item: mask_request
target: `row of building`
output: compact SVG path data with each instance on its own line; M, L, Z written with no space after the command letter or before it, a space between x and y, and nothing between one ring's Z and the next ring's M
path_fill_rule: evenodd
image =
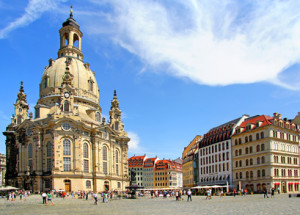
M266 189L274 188L283 192L298 192L300 179L299 174L300 170L299 161L299 134L300 112L294 119L290 120L283 118L281 114L274 113L273 116L261 115L251 116L245 115L211 129L203 136L197 135L184 150L182 155L183 161L183 186L187 187L211 185L228 185L232 188L238 189L246 189L253 192L260 192Z
M132 183L143 187L146 189L174 188L182 187L182 160L179 158L175 160L160 159L156 157L154 158L149 158L145 155L141 156L134 156L128 159L129 175Z

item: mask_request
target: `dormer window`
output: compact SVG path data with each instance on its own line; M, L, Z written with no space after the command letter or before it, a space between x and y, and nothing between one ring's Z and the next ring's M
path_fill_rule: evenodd
M101 122L101 116L99 112L97 112L96 115L96 120L97 122Z
M94 81L90 78L88 81L89 87L89 91L93 92L93 87Z

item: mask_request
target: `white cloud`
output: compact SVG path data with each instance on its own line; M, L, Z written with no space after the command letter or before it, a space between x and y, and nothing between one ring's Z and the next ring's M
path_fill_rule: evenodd
M138 134L137 134L134 132L128 131L130 132L126 132L128 133L128 137L130 138L130 141L128 145L129 149L129 153L144 153L141 151L140 144L140 140Z
M130 52L138 56L149 66L155 67L174 76L188 78L196 83L210 85L227 85L239 83L251 83L265 81L273 83L289 89L300 89L300 87L293 86L278 78L278 74L300 60L300 15L298 11L300 7L300 1L287 0L283 1L243 1L179 0L175 1L133 0L122 1L112 0L111 2L116 16L112 23L117 25L118 29L114 38L119 44Z
M43 13L47 11L56 9L57 8L59 3L61 2L65 2L67 0L29 0L29 2L25 10L23 15L7 25L5 28L0 30L0 39L2 39L6 37L10 32L20 27L23 27L28 25L38 19Z

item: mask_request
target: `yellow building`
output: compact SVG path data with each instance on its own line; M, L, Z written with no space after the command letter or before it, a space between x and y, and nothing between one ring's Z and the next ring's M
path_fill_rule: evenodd
M236 188L241 189L247 188L248 191L261 192L266 189L275 188L275 191L287 192L299 192L299 185L300 181L299 172L299 131L291 120L282 119L281 114L274 113L273 117L263 115L251 117L247 119L239 126L235 129L235 133L232 137L233 171L233 183Z
M6 157L5 155L0 153L0 186L4 186L5 184L5 180L6 164Z
M165 160L158 160L155 166L154 175L154 188L160 189L161 188L175 188L182 187L182 165L179 163L175 161Z
M202 136L198 135L190 142L190 144L186 147L185 147L183 152L182 154L183 162L182 166L183 180L183 187L191 187L196 186L195 182L194 181L194 167L193 165L194 161L194 157L197 146L197 145L202 138Z
M109 113L110 119L109 123L101 116L102 110L99 104L99 89L94 73L90 68L90 64L83 62L82 45L82 34L79 24L75 21L71 10L70 17L63 24L59 31L60 41L57 60L50 58L41 78L39 98L35 107L35 118L29 111L29 105L27 104L25 91L22 82L15 105L15 113L10 124L4 133L6 137L6 153L7 159L6 184L30 190L34 192L56 189L63 189L67 191L73 191L84 190L88 191L123 190L129 185L128 170L128 145L129 139L121 121L121 112L115 90Z

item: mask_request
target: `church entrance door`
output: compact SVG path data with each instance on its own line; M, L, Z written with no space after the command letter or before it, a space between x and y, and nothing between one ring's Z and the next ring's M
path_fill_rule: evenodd
M65 182L65 190L66 192L70 192L71 190L71 182L72 181L68 180L63 181Z

